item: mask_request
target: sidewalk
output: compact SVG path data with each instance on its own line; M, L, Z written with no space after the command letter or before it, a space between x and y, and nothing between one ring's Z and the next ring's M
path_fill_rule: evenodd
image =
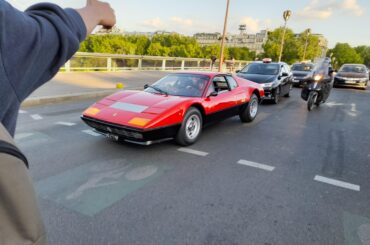
M150 84L158 80L169 73L168 72L154 71L129 71L125 72L83 72L59 73L49 82L34 92L21 106L31 106L69 101L89 99L104 97L115 92L117 83L121 83L124 85L124 89L143 89L144 84Z

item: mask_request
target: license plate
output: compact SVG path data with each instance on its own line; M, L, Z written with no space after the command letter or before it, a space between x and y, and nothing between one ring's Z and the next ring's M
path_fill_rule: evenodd
M348 81L350 80L346 80L345 83L346 84L356 84L360 82L357 81L352 81L354 80Z
M293 83L299 83L300 81L296 79L293 79Z

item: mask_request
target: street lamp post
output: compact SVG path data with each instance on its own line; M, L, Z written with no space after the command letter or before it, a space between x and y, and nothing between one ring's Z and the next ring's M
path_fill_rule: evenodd
M279 56L279 60L277 61L281 62L283 51L285 39L285 36L287 27L287 23L292 13L290 10L286 10L285 12L284 10L283 17L285 22L284 26L282 39L281 42L281 47Z
M227 28L227 23L228 19L229 9L230 0L227 0L226 14L225 15L224 26L222 38L221 45L221 50L219 64L219 73L220 71L221 73L224 60L224 53L225 43Z
M311 29L310 28L306 30L306 39L305 44L303 57L302 61L304 61L306 59L306 55L308 44L308 40L311 33Z

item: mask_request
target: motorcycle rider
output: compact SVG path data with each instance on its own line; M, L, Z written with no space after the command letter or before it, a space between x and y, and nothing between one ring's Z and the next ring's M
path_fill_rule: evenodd
M318 60L315 64L314 68L310 75L306 79L306 81L303 87L301 95L302 99L308 101L308 110L311 110L314 103L317 107L321 103L325 103L330 94L330 92L333 86L334 76L334 72L331 66L331 59L327 57Z

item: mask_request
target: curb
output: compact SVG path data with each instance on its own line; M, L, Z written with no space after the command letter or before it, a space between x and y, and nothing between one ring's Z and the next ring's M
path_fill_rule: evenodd
M64 102L77 101L81 101L91 99L96 99L105 97L114 93L118 91L117 89L113 90L106 90L99 92L88 92L84 93L72 94L53 96L49 96L33 98L30 98L24 101L21 105L23 107L29 107L42 105L51 104L55 104Z

